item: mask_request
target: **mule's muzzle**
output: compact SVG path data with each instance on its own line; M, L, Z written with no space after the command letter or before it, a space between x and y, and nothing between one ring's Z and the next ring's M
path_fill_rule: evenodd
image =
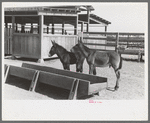
M50 57L53 55L49 54L47 55Z

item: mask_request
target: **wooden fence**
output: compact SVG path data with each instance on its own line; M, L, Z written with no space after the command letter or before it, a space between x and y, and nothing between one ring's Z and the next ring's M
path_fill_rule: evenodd
M141 58L142 60L142 55L144 55L144 33L127 33L109 32L82 32L78 34L80 35L79 36L84 43L84 44L88 46L89 48L98 50L99 51L114 51L114 50L121 53L122 54L138 55L138 60L139 62Z
M12 30L11 25L9 28L5 28L4 31L5 35L4 33L4 50L5 54L12 54Z

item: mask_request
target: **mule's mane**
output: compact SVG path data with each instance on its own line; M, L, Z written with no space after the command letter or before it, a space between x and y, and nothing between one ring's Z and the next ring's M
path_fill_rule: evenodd
M60 49L61 49L62 52L68 52L65 48L60 45L56 43L57 47Z
M91 52L91 49L86 46L81 42L77 45L79 45L80 49L81 50L83 55L86 57L88 57Z

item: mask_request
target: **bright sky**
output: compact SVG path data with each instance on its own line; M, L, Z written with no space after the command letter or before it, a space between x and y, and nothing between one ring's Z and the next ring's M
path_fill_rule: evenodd
M111 22L107 29L108 32L140 32L145 33L148 27L148 3L144 2L138 3L130 3L132 2L121 3L111 2L113 3L108 2L104 3L99 2L91 3L87 3L82 2L82 5L91 5L93 6L95 10L91 12ZM10 7L17 7L38 6L47 6L58 5L58 3L45 2L37 3L39 2L34 3L22 2L23 3L16 2L12 3L8 3L4 4L5 6ZM81 3L72 3L67 2L65 5L81 5ZM60 2L59 5L64 5L64 4ZM99 29L98 27L97 29Z
M146 28L147 28L148 16L148 4L144 3L106 3L104 4L94 4L93 6L95 9L94 13L107 20L111 22L111 23L108 27L108 31L125 32L145 32Z

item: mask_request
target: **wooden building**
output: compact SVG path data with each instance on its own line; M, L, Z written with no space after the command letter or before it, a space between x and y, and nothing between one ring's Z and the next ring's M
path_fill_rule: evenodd
M48 54L50 49L52 45L50 40L54 40L68 50L70 50L77 42L78 36L78 32L82 32L84 31L89 32L89 28L91 24L101 24L106 29L103 31L107 31L107 27L110 22L97 16L97 15L90 13L95 9L91 6L84 6L78 5L76 6L53 6L31 7L24 7L6 8L4 9L5 21L5 28L5 54L10 54L13 56L18 56L22 57L38 59L38 62L43 62L43 59L49 58ZM86 27L86 29L83 28Z

